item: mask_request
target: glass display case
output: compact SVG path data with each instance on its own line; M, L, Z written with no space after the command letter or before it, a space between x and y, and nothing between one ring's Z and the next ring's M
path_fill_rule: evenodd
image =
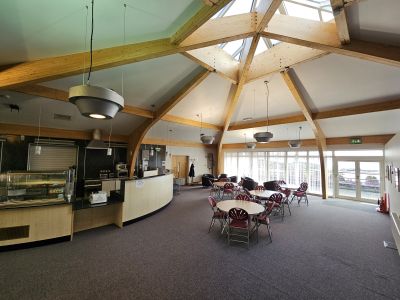
M48 201L53 201L53 200L70 202L74 194L74 169L64 171L38 172L25 171L21 172L9 172L0 174L0 202L17 202L33 200Z

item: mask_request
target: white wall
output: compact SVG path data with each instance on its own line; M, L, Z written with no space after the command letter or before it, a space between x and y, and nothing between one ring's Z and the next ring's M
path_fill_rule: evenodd
M400 168L400 133L398 133L385 145L385 169L387 165L391 165L396 168ZM386 177L385 184L385 191L389 194L390 198L390 203L391 211L395 212L400 214L400 193L395 186L394 179L393 183L389 182Z
M396 187L394 181L392 182L388 181L386 177L385 184L385 192L389 193L390 201L391 225L394 239L397 245L398 251L400 256L400 219L391 214L396 212L399 217L400 215L400 193ZM400 168L400 133L398 133L386 144L385 151L385 165L391 165L395 168ZM395 177L394 173L393 175L394 179Z
M170 146L166 146L167 155L166 156L166 169L172 169L171 163L171 159L172 155L184 155L189 156L189 164L193 158L194 159L195 171L195 175L194 181L201 181L201 175L207 173L212 173L207 167L207 161L208 153L212 153L214 160L214 173L216 168L216 149L209 147L192 147Z

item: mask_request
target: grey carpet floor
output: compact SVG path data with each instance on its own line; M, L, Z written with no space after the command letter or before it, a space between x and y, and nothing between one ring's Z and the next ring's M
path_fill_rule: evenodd
M211 233L207 233L211 212L207 201L208 191L197 188L183 188L170 205L157 214L121 229L111 226L86 231L75 235L73 241L28 249L0 253L0 299L218 299L400 299L400 258L397 252L383 247L383 240L392 241L389 216L376 213L374 206L341 200L322 200L317 197L310 197L310 207L293 205L292 216L288 216L283 222L277 216L272 219L273 242L269 243L266 238L267 233L265 228L261 230L259 244L253 242L249 250L242 246L228 246L224 237L220 235L216 226Z

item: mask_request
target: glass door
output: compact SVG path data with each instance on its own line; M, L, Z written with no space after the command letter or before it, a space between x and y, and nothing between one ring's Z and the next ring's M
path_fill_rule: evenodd
M359 165L360 199L364 200L377 202L375 201L380 198L381 193L381 166L380 162L374 161L359 161Z
M337 197L341 198L345 198L356 199L357 197L357 186L356 165L356 161L342 161L338 160L337 163Z
M337 176L336 185L336 197L340 198L364 201L375 203L381 194L382 184L382 163L379 161L371 161L360 159L349 159L347 160L337 160L336 163Z

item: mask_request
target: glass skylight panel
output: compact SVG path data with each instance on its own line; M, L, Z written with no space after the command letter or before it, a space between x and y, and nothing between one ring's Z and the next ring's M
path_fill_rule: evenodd
M250 0L235 0L231 7L229 9L225 14L224 16L229 16L241 14L248 13L251 11L252 1Z
M327 22L332 20L333 18L334 20L334 17L332 13L331 12L321 11L322 19L323 22Z
M271 42L273 46L274 46L279 43L281 42L279 41L274 39L270 39Z
M318 9L302 5L287 1L283 1L288 15L302 18L311 20L320 21L320 16L318 10Z
M243 42L243 40L238 40L230 42L229 42L224 45L222 49L228 53L228 54L232 55L242 46Z
M268 48L266 44L265 43L264 39L261 38L258 43L255 53L255 55L256 55L267 50L268 50Z

